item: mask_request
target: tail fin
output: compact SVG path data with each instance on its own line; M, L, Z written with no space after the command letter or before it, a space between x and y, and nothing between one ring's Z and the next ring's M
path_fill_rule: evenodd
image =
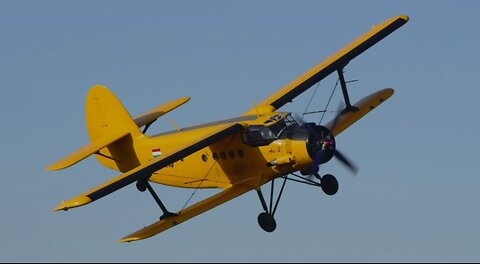
M95 85L88 92L86 100L86 123L91 142L94 142L110 134L114 134L118 131L128 132L129 136L123 137L116 141L99 150L100 155L96 155L98 161L105 166L120 171L125 172L140 164L136 156L133 145L133 141L143 135L129 113L115 95L105 87L100 85Z
M130 115L115 95L105 87L100 85L95 85L88 92L86 100L86 124L91 141L94 141L115 130L128 130L133 137L141 136L138 126L135 123Z
M134 149L134 142L143 136L138 127L127 111L114 94L105 87L96 85L89 90L86 100L86 121L91 143L83 147L58 161L47 168L49 170L57 170L66 168L73 165L91 155L95 153L99 162L106 167L125 172L139 165L140 163Z

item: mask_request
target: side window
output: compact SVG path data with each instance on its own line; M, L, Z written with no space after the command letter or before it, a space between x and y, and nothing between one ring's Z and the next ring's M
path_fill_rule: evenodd
M252 146L262 146L270 144L272 142L276 139L276 135L271 131L269 127L267 127L259 125L253 125L248 128L246 132L242 135L242 139L245 144Z

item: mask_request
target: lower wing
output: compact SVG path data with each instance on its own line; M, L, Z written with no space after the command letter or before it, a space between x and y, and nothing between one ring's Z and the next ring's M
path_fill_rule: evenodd
M376 92L370 95L365 97L353 105L358 110L354 111L349 111L345 113L341 114L338 120L332 121L325 125L327 128L331 129L332 133L336 136L345 130L357 121L388 99L394 94L394 90L391 88L387 88Z
M169 216L157 222L143 228L121 239L119 242L130 242L145 239L160 233L185 221L224 203L237 197L253 189L253 186L241 185L234 185L234 186L195 204L179 212L175 215Z

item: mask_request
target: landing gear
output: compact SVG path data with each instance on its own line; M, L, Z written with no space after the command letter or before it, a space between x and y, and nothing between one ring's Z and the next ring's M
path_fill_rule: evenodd
M305 184L314 186L319 187L324 191L324 193L331 196L336 194L339 187L338 182L334 176L330 174L327 174L321 177L318 173L312 174L318 181L313 178L309 178L292 173L290 174L300 179L289 178L288 175L282 177L284 180L280 191L276 200L275 205L273 205L274 193L274 178L271 182L270 202L268 206L266 202L260 187L257 191L258 196L264 211L258 215L257 220L259 225L264 231L268 232L272 232L276 229L277 225L274 216L277 208L287 180L298 182Z
M270 213L266 212L263 212L259 214L257 219L258 221L258 223L263 230L267 232L273 232L276 228L276 222L274 218Z
M271 182L270 203L268 207L262 192L260 188L257 191L262 207L265 211L258 215L257 220L259 225L264 231L268 232L272 232L276 229L277 225L274 216L277 208L286 183L287 178L284 179L282 186L277 198L274 206L273 207L274 185L274 178Z
M336 194L338 190L339 187L338 182L334 176L330 174L327 174L322 177L321 176L321 181L320 183L321 187L325 194L329 195L331 196Z
M169 211L167 209L158 196L148 181L149 180L138 180L136 184L137 189L141 192L148 190L151 195L159 206L162 211L162 216L160 216L160 220L162 220L170 216L173 216L178 215Z
M336 194L339 188L339 186L338 182L334 176L330 174L327 174L322 177L317 173L313 174L314 177L319 180L319 182L315 181L313 177L311 178L306 177L291 173L291 175L296 177L300 179L287 178L289 177L285 176L283 178L293 181L301 183L318 187L321 187L325 194L329 195L331 196Z

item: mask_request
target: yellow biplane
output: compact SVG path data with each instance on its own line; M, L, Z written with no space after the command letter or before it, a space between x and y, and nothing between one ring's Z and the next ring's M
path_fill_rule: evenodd
M260 103L254 106L238 117L191 127L151 136L145 134L150 125L162 116L187 102L189 97L181 98L161 105L135 118L131 116L112 92L100 85L93 86L88 92L86 100L86 122L91 143L49 166L47 170L60 170L73 165L91 155L95 155L98 161L104 166L124 173L101 185L69 200L61 202L53 211L66 210L88 204L135 182L139 191L149 191L163 213L159 221L122 238L121 242L141 240L157 234L252 190L257 192L263 211L258 217L260 228L271 233L276 227L274 215L286 181L293 180L320 187L328 195L334 195L338 189L337 179L329 173L321 177L318 173L318 166L335 157L355 173L356 167L335 148L335 137L369 112L393 95L393 89L389 88L378 91L351 105L343 70L350 61L400 27L408 21L408 16L397 16L377 25L323 62L315 66ZM344 109L330 122L323 126L312 123L304 123L297 120L290 113L276 111L325 77L336 72L339 78L345 103ZM186 188L221 188L220 192L178 212L170 212L155 192L150 183ZM266 202L260 187L268 182L272 184L270 203ZM273 195L274 181L282 177L283 183L275 203Z

